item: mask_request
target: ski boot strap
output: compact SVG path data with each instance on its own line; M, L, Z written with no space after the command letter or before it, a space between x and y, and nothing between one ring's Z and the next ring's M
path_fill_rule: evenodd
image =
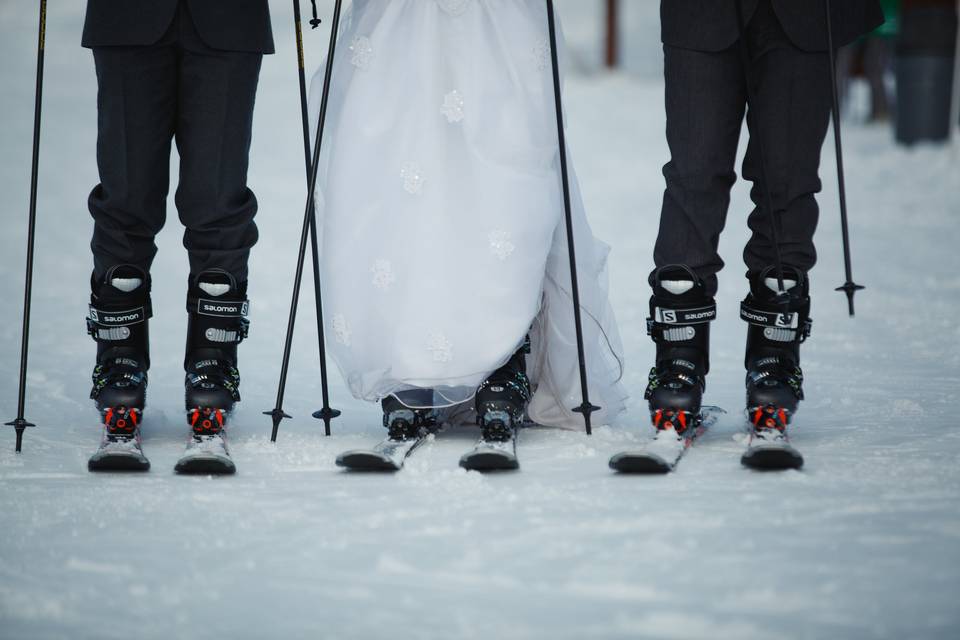
M686 360L676 359L661 364L660 371L656 366L651 368L648 375L648 384L644 393L644 400L650 400L657 389L666 384L672 384L684 386L691 388L699 388L701 393L705 387L705 377L696 372L696 365Z
M99 308L90 303L86 321L88 334L98 343L108 344L128 340L137 326L146 322L152 315L152 309L149 301L142 305L123 310L110 310Z
M802 387L804 379L802 369L791 361L775 356L759 358L747 372L746 381L748 388L757 388L767 385L773 385L777 384L784 385L790 389L799 400L804 400L804 395Z
M741 303L740 312L741 319L754 326L762 328L764 338L772 342L789 343L803 343L811 334L812 320L800 311L789 311L762 309L751 303L749 298Z
M685 342L693 339L697 335L695 325L706 324L716 319L717 311L715 302L711 302L705 305L687 308L656 306L651 306L651 317L647 318L647 333L657 343L664 342L668 343Z
M661 378L680 378L689 377L688 383L692 385L697 384L697 379L702 378L708 368L707 357L709 346L709 323L716 319L717 313L716 304L711 300L696 306L685 307L675 306L667 307L651 303L651 317L647 319L647 332L657 345L657 364L652 373L647 395L657 386Z
M142 363L134 359L122 357L109 358L105 363L96 365L92 374L92 387L89 398L93 400L97 400L105 388L113 386L132 387L138 387L146 383L147 374L142 368Z
M203 336L208 342L223 344L238 344L248 337L249 329L248 311L249 303L246 298L234 300L209 299L200 297L196 299L195 306L191 305L191 312L203 317L203 322L207 325L203 332Z
M240 400L239 388L240 384L240 378L238 369L223 360L213 358L205 360L201 360L194 363L192 369L186 373L187 383L194 388L200 388L204 385L212 385L226 390L235 402Z

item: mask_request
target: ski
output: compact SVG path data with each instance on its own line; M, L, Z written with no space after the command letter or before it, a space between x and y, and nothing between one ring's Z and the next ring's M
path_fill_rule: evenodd
M654 438L639 449L620 452L611 457L609 461L610 468L621 473L650 474L664 474L673 470L696 439L717 421L720 415L724 413L723 409L713 406L703 406L696 422L679 433L673 428L657 428Z
M150 462L143 452L139 425L142 413L137 409L107 409L103 415L103 425L101 441L97 450L88 460L88 470L92 472L111 471L146 471L150 469Z
M409 438L399 439L386 438L370 449L363 449L351 450L341 453L336 460L336 465L345 469L355 471L398 471L402 468L406 460L425 442L432 431L421 429Z
M741 462L744 466L757 470L775 470L798 469L802 467L804 462L802 454L790 443L786 430L788 422L788 414L782 410L775 413L773 406L766 409L756 408L748 412L748 421L749 437L746 449L742 455Z
M189 475L228 475L236 473L236 468L227 448L226 440L223 433L211 435L192 435L187 445L184 453L178 460L175 466L175 473Z
M507 431L502 437L489 439L482 435L473 449L467 452L460 458L459 466L467 470L482 471L498 471L515 470L519 468L519 464L516 452L518 430L514 428Z
M236 473L236 467L228 451L225 433L226 414L222 410L208 408L194 410L189 414L192 431L184 452L175 465L175 473L187 475L228 475Z

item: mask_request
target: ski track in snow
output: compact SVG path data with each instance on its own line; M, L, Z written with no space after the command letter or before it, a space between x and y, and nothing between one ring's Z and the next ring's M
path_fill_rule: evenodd
M353 401L332 369L332 403L345 411L328 439L310 413L320 405L309 277L305 283L285 408L295 418L283 422L277 444L269 442L269 419L259 413L273 405L305 190L289 7L272 1L279 54L265 60L257 106L250 182L259 199L261 240L252 257L252 332L241 353L244 398L229 433L239 475L228 478L176 477L171 471L187 437L181 407L186 262L172 200L154 271L153 367L143 443L154 469L145 475L91 475L84 465L98 438L97 417L86 397L94 348L83 330L89 271L87 194L95 182L95 80L91 55L78 47L83 8L79 2L50 11L49 20L29 395L24 454L14 455L12 430L0 431L0 637L5 638L375 638L390 635L415 638L952 638L960 634L960 433L953 415L960 393L958 222L960 218L958 159L943 148L896 149L888 130L850 124L845 131L855 278L869 288L857 296L857 320L851 321L836 286L843 282L832 144L824 147L820 263L813 274L814 335L803 351L808 393L792 437L808 460L804 471L761 475L740 468L743 326L735 311L745 289L739 255L746 236L747 188L738 182L721 248L729 266L722 275L707 401L729 409L669 477L615 477L606 468L608 456L649 437L642 394L653 349L643 331L648 292L645 284L662 190L663 137L662 84L655 76L575 75L566 82L570 140L595 232L613 243L610 284L628 355L629 412L620 424L584 434L537 428L521 434L521 473L487 476L460 471L456 461L476 437L472 429L455 430L430 442L396 475L347 475L334 467L335 454L381 438L378 409ZM30 2L0 5L0 51L3 55L0 187L6 195L0 251L0 290L9 310L20 307L28 194L36 18ZM0 356L8 372L0 386L0 419L15 416L20 314L10 313L0 332ZM306 33L310 67L319 62L326 34ZM585 10L567 1L569 31L578 39Z

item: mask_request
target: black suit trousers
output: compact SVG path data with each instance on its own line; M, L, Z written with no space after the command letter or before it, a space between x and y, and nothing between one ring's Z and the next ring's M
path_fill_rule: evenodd
M117 264L135 264L148 272L157 250L153 239L165 223L171 143L175 139L180 158L179 181L175 201L184 230L183 243L189 254L191 276L213 267L228 271L241 283L247 281L247 259L258 236L254 218L257 208L256 198L247 186L248 155L251 141L252 117L262 55L258 53L214 50L205 45L197 34L185 4L181 4L169 30L155 45L93 48L98 84L98 127L97 158L101 182L90 193L88 204L95 223L91 246L94 258L94 276L98 281L109 268Z
M752 181L751 197L755 206L747 219L752 235L742 254L750 276L775 262L774 244L764 201L757 141L762 136L783 263L807 272L817 262L813 238L818 220L818 208L814 195L822 188L818 175L820 154L828 126L831 101L828 54L802 51L790 42L767 3L763 3L745 30L758 103L749 119L749 140L742 169L744 179ZM672 264L688 264L704 281L711 296L717 291L717 272L725 265L717 252L719 237L726 223L731 188L736 179L735 166L736 153L747 106L746 83L738 51L739 42L721 52L702 52L665 45L665 94L668 142L671 158L663 168L666 184L654 260L657 267Z

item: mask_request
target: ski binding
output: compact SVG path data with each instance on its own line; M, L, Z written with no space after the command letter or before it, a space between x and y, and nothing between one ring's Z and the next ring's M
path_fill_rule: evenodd
M749 422L749 439L746 450L741 457L741 462L744 466L757 470L775 470L798 469L802 467L804 462L802 454L790 443L786 430L790 417L787 411L770 406L764 407L756 407L748 410Z
M704 406L695 418L689 418L682 411L675 416L658 411L654 416L654 422L657 429L653 439L638 449L617 453L608 460L610 468L621 473L648 474L664 474L673 470L688 449L700 435L715 423L724 410L715 406ZM678 432L673 423L674 417L681 428Z
M194 409L189 413L192 432L184 453L178 460L175 466L175 473L187 475L228 475L236 473L236 468L227 448L225 433L226 414L223 410L207 407Z
M88 460L88 470L92 472L115 471L148 471L151 464L142 451L139 425L141 420L142 412L135 408L128 409L121 407L108 409L103 412L103 432L101 442L97 450Z

